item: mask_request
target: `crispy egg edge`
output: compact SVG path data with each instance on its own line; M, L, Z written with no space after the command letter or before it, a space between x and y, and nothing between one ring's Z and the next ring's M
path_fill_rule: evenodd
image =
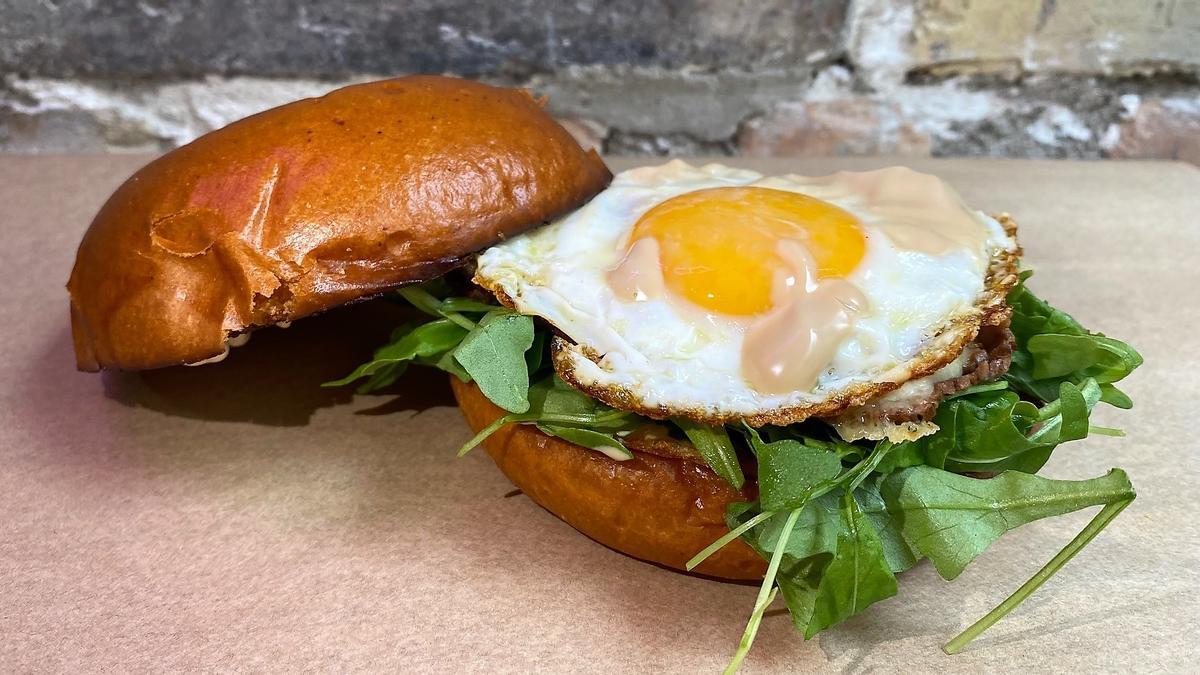
M719 414L700 408L676 408L646 405L631 391L621 386L584 381L575 369L576 358L598 362L601 356L585 345L574 344L557 334L552 341L552 363L559 376L570 385L614 408L633 412L654 419L681 417L703 424L718 425L743 421L753 427L772 425L782 426L800 422L812 417L828 417L836 415L850 407L863 404L897 389L907 381L931 375L955 359L984 325L1001 325L1009 319L1012 310L1006 305L1006 296L1018 282L1018 262L1022 252L1019 243L1012 249L1003 251L990 262L983 292L978 297L970 313L956 317L942 328L922 352L882 374L883 381L858 383L832 392L824 400L753 414ZM476 276L474 282L494 294L500 303L510 308L515 306L511 298L499 288ZM993 216L1012 240L1017 241L1017 224L1008 213Z

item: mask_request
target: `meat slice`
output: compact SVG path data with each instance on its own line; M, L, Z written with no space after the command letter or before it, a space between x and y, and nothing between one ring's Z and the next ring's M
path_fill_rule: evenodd
M966 346L957 359L932 375L906 383L898 389L871 402L850 408L834 418L827 419L843 439L850 441L863 439L874 440L888 439L893 442L911 441L936 432L938 427L933 421L940 399L980 383L995 381L1004 375L1010 366L1015 339L1006 322L1002 325L983 326L974 340Z

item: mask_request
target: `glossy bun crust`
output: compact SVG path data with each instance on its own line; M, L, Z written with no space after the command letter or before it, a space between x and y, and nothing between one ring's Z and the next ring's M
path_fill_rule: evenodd
M465 256L542 223L585 202L606 185L612 176L594 150L586 152L527 93L452 78L421 76L356 85L266 111L209 134L148 164L119 188L98 213L82 241L68 285L78 367L139 369L198 362L222 354L230 334L294 319L402 285L434 278L461 264Z
M596 452L545 434L529 425L508 425L483 442L487 452L510 481L536 502L581 532L607 546L637 558L682 570L687 560L729 531L723 516L728 503L748 500L747 496L728 485L705 466L694 461L637 452L632 460L616 461ZM739 539L717 552L693 571L702 575L734 580L762 580L767 563ZM464 384L451 375L453 392L470 427L477 432L504 414L472 384Z

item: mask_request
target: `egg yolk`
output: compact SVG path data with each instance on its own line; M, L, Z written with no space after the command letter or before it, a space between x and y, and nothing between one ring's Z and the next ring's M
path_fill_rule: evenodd
M756 315L772 309L772 290L777 271L791 271L777 250L780 240L794 240L803 244L813 258L818 278L839 278L848 275L859 263L865 252L865 237L855 216L826 201L793 192L759 187L722 187L695 191L666 200L646 212L635 225L629 246L644 238L655 238L660 249L659 259L664 282L668 290L707 310L732 315Z

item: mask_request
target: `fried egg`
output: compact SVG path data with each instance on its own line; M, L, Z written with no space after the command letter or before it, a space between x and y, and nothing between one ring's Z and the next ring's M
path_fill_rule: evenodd
M788 424L814 415L828 416L933 373L953 360L981 326L1007 311L1003 297L1016 281L1017 246L1014 229L985 214L965 207L952 189L936 177L901 168L818 177L770 176L715 164L698 167L678 161L623 172L593 201L551 224L488 249L479 256L475 281L522 313L543 318L563 335L554 341L554 367L564 379L610 405L658 418L681 416L708 423Z

